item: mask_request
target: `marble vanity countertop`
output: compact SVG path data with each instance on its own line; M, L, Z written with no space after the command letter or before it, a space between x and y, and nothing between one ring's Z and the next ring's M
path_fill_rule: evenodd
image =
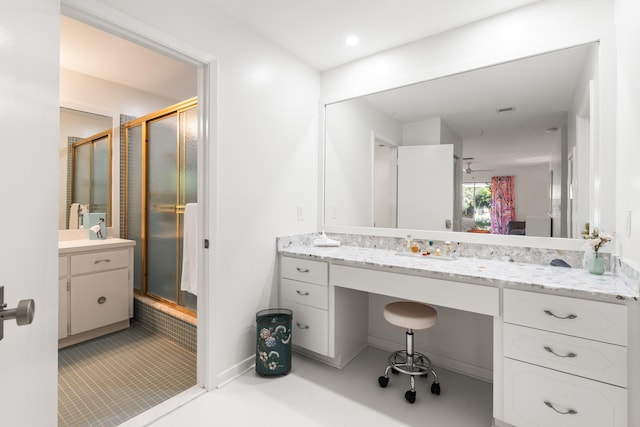
M640 295L629 287L624 281L608 272L601 276L589 274L585 269L560 267L467 257L458 257L450 260L438 259L435 255L423 256L406 253L402 254L394 250L366 248L349 246L329 247L319 247L308 245L294 245L278 249L281 254L338 262L356 267L367 267L386 268L393 272L424 275L435 278L497 286L522 287L552 291L560 290L607 299L626 300L638 300Z
M135 246L136 242L131 240L116 238L109 238L105 239L100 239L92 240L88 239L78 240L64 240L58 242L59 255L89 250L93 249L112 248Z

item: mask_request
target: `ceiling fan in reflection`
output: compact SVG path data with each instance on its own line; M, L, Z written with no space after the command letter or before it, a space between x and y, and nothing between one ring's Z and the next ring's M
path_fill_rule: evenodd
M476 170L471 168L471 162L469 161L467 163L467 167L462 170L467 174L471 174L477 172L485 172L494 171L492 170L487 169L483 170ZM472 158L467 159L466 157L464 160L468 160L472 160Z

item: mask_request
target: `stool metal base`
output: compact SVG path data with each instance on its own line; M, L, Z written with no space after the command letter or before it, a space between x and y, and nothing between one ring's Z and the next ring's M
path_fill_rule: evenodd
M421 353L413 351L413 331L407 330L407 350L402 350L391 353L388 359L389 365L385 368L384 375L378 378L379 385L384 388L388 385L389 379L389 372L405 374L410 376L410 384L411 388L405 394L405 399L411 403L414 403L416 394L415 385L415 376L424 376L433 375L434 379L431 388L432 394L440 395L440 387L437 374L433 369L431 360L425 355Z

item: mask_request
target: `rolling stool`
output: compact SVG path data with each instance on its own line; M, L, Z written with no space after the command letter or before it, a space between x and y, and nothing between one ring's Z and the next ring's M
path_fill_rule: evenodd
M410 376L411 389L405 393L405 399L411 403L415 403L416 395L414 376L425 376L431 373L434 378L431 388L431 393L440 395L440 387L437 374L432 368L432 363L428 357L414 350L413 339L413 330L426 329L435 325L437 320L437 311L429 306L421 303L405 301L388 303L384 309L384 317L389 323L406 329L406 350L397 351L391 354L388 359L389 363L385 370L384 375L378 378L379 385L384 388L389 384L389 372L406 374Z

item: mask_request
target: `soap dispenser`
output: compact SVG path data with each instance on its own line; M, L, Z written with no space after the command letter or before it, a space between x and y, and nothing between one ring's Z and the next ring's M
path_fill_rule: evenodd
M405 250L410 251L412 246L412 240L411 235L407 235L405 238Z

